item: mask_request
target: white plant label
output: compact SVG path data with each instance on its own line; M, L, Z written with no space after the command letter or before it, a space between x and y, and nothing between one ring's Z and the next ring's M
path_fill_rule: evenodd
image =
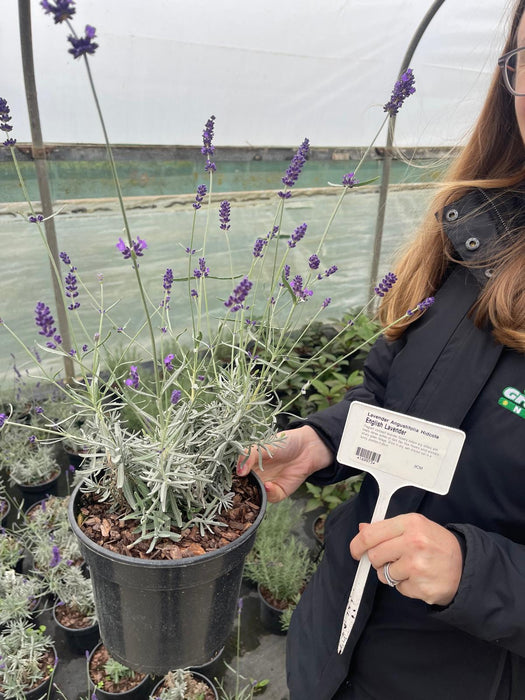
M404 486L413 486L439 494L446 494L450 486L465 438L465 433L460 430L403 414L354 401L350 406L337 457L338 462L371 473L379 484L379 494L371 522L384 519L391 497L395 491ZM370 568L369 558L365 554L360 560L345 613L338 649L339 654L343 652L356 618Z

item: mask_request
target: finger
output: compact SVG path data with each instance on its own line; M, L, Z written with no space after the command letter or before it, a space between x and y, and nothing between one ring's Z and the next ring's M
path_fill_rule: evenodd
M272 503L276 503L280 501L285 499L288 495L286 493L277 483L269 481L264 482L264 487L266 491L268 501Z
M258 457L257 448L250 448L248 451L240 455L238 459L236 469L237 475L242 476L246 476L252 469L255 465L257 461Z
M364 552L366 552L384 542L400 537L404 534L404 528L401 516L400 516L369 524L360 524L359 533L354 537L350 544L350 549L352 556L356 559L360 559Z

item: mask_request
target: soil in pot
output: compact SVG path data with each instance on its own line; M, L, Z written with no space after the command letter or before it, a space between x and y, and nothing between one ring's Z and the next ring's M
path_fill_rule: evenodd
M99 642L99 629L98 622L94 622L92 617L86 615L73 606L58 603L53 608L53 617L57 626L63 633L72 652L78 654L82 654L86 651L91 651Z
M217 700L218 695L214 685L207 677L200 673L192 670L187 673L186 678L186 685L187 689L183 700ZM168 676L155 686L149 697L156 698L160 696L163 689L168 690L170 681Z
M316 518L313 523L312 527L314 536L319 543L322 544L324 543L324 536L325 526L327 515L327 513L323 513Z
M108 675L104 667L107 662L111 659L110 655L104 644L100 643L91 653L88 660L88 667L89 677L93 687L95 695L102 700L108 700L116 694L129 700L137 700L146 698L153 683L151 677L146 674L133 671L129 676L123 676L118 682L114 682Z

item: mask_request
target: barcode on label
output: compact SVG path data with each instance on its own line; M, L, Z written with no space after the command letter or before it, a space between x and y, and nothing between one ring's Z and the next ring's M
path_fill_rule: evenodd
M357 446L356 450L356 454L361 460L372 464L379 462L381 455L380 453Z

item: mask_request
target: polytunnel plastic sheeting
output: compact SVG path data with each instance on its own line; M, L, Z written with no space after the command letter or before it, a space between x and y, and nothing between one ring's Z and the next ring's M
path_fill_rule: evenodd
M90 61L112 142L136 144L198 144L205 120L213 113L217 116L215 145L295 146L307 135L314 146L356 146L368 144L383 118L382 104L387 101L409 42L432 2L428 0L283 0L215 0L151 0L84 0L76 3L75 28L81 34L86 23L96 26L99 49ZM504 40L504 16L511 0L445 0L423 37L411 64L416 75L417 93L408 100L396 123L396 143L402 146L439 146L460 143L477 115ZM55 25L36 0L32 0L34 54L43 133L46 142L102 143L101 132L90 96L82 60L74 60L68 52L66 25ZM30 141L18 36L17 2L3 0L0 33L0 54L4 68L2 94L11 106L16 139Z

